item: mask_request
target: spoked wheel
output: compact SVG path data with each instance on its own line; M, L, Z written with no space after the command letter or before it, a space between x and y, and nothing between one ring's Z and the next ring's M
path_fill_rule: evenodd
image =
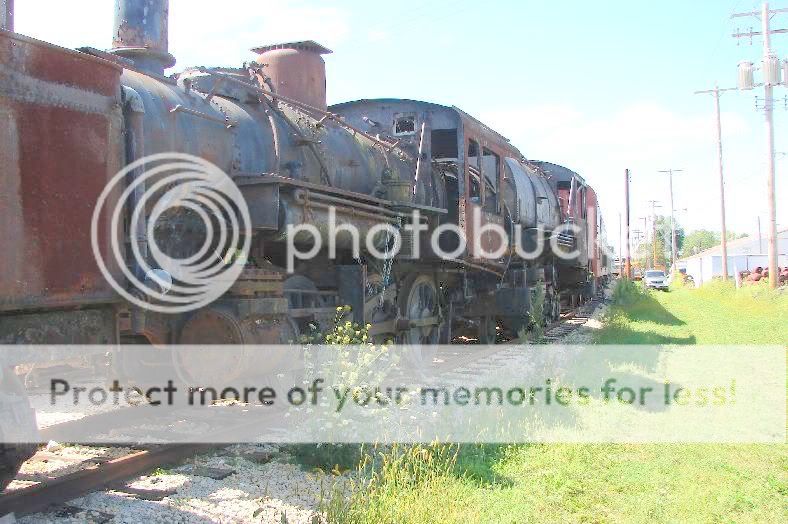
M400 291L398 299L401 318L411 323L411 327L401 332L400 339L403 344L424 345L436 344L439 338L441 325L439 293L434 278L430 275L415 275L406 278Z
M410 346L408 354L418 370L423 373L425 369L433 363L441 331L441 314L438 288L432 275L412 275L405 279L398 295L400 318L412 326L401 332L398 338L399 343Z

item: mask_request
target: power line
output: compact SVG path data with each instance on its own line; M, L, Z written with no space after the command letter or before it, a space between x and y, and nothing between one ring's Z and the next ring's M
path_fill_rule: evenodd
M683 169L668 169L659 171L661 173L665 173L669 175L670 204L671 210L670 220L671 226L671 270L675 271L677 251L677 247L675 223L675 219L674 215L675 209L674 203L673 180L673 173L683 172Z
M652 226L653 230L652 235L652 268L656 268L657 260L657 229L656 208L661 206L657 200L650 200L649 202L651 206L652 214Z

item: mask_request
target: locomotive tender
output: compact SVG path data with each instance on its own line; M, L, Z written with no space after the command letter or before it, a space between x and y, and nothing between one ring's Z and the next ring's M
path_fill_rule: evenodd
M596 193L577 173L552 163L530 161L502 135L456 107L402 99L360 100L327 107L325 63L320 55L331 52L313 41L255 47L256 58L238 69L197 67L166 77L165 70L176 63L167 48L169 0L117 0L112 49L66 49L13 32L11 1L0 31L0 239L0 342L6 344L55 343L197 343L266 344L292 341L309 325L331 319L338 305L350 304L355 321L372 324L372 335L405 343L449 343L457 327L477 329L479 341L493 343L498 329L515 333L528 326L532 297L543 295L542 322L557 318L561 308L589 298L610 273L604 250L604 231ZM169 315L133 306L122 299L99 270L91 248L90 224L96 201L110 179L126 165L151 155L171 152L191 154L214 163L236 183L249 209L252 229L251 248L241 277L218 301L198 311ZM298 260L293 272L287 273L287 245L308 246L307 236L288 237L299 224L314 224L323 235L329 219L365 232L385 222L403 231L416 210L428 231L453 223L470 239L455 259L441 258L422 237L418 258L406 234L399 253L391 262L371 256L362 244L357 254L347 236L338 236L335 258L324 249L309 260ZM189 252L201 235L187 214L167 220L158 230L173 253ZM514 236L525 246L547 245L537 256L525 261L513 250ZM109 250L110 219L104 212L98 223L100 251ZM144 252L146 240L136 231L123 231L128 251L134 243ZM478 230L487 224L501 225L509 234L509 242ZM457 235L444 234L439 242L447 252L460 247ZM567 260L550 247L550 238L577 255ZM494 260L480 256L501 246L503 254ZM109 272L122 281L120 268L109 263ZM388 250L389 237L376 242ZM181 363L188 377L190 362Z

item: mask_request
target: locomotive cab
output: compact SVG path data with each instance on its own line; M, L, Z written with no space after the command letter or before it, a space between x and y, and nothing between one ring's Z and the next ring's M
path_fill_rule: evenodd
M414 178L426 180L435 195L434 205L447 209L440 222L457 225L464 235L466 246L458 258L496 270L501 270L510 256L515 240L524 244L525 240L515 237L515 226L520 225L525 237L532 237L537 229L547 235L561 223L557 200L542 173L524 160L524 156L504 137L459 108L411 100L379 99L348 102L332 106L328 109L353 125L390 139L395 139L405 146L420 152L419 158L429 165L427 169L420 167ZM442 234L439 247L446 253L458 250L460 240L450 234ZM500 226L506 233L504 237L491 230L490 225Z

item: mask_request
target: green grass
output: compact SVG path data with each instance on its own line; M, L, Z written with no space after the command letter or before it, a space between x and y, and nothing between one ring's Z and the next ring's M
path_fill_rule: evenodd
M598 444L534 444L528 445L425 446L394 448L375 458L375 467L362 466L357 482L346 492L335 495L326 509L330 521L356 523L539 522L788 522L788 445L657 444L649 445ZM757 285L736 290L719 282L700 289L675 288L668 292L648 292L635 288L617 290L616 300L595 340L607 344L786 344L788 340L788 293L777 294Z
M605 326L595 338L597 343L612 344L768 344L788 345L788 293L771 292L765 284L746 286L736 291L731 283L714 282L699 289L673 287L670 292L651 291L630 299L629 303L613 306L606 319Z
M788 456L785 446L748 445L623 445L536 444L512 446L444 446L456 450L454 460L422 467L427 471L418 476L411 473L425 463L419 454L400 451L395 463L355 486L348 503L335 496L328 513L330 522L375 523L416 523L625 522L776 522L788 518Z

